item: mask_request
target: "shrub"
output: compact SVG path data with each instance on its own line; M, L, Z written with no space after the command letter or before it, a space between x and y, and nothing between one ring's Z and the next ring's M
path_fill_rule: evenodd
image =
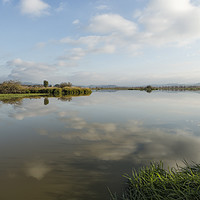
M8 81L4 81L0 86L0 93L4 94L8 94L11 93L13 94L18 93L23 93L22 87L20 82L19 81L15 81L12 80Z
M65 82L63 82L58 86L62 88L67 87L71 87L72 85L72 83L68 82L69 83Z

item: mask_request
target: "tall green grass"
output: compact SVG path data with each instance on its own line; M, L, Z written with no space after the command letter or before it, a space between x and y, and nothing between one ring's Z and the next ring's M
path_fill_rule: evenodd
M124 192L121 196L114 195L110 193L112 200L175 200L173 199L180 200L200 200L200 165L195 163L189 164L184 160L185 167L181 167L177 165L175 168L168 168L168 170L164 169L162 162L156 163L151 163L150 166L146 166L140 169L139 171L133 170L131 175L123 175L127 180L127 186Z

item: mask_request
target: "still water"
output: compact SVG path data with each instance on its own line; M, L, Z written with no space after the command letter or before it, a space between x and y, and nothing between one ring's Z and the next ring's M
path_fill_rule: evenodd
M25 99L14 102L0 101L0 200L7 200L109 200L108 186L113 191L120 193L124 180L122 176L125 173L130 173L132 168L137 168L152 161L163 160L166 166L175 166L175 162L181 164L183 159L190 161L200 162L200 94L192 92L161 92L157 91L150 93L138 91L116 91L114 92L93 92L90 96L66 98L39 98Z

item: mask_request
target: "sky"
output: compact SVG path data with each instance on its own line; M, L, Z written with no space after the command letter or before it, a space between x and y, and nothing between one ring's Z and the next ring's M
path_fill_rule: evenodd
M22 82L43 83L43 80L47 80L52 84L71 81L73 85L103 85L112 84L122 86L135 86L149 84L171 84L176 83L185 84L200 83L200 0L0 0L0 82L7 80L17 80Z

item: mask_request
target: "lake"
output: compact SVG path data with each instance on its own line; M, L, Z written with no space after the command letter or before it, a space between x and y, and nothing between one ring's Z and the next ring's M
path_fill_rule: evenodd
M121 192L125 181L122 175L126 173L130 173L133 168L137 169L151 161L163 161L166 166L174 167L178 162L181 166L183 159L200 163L200 93L190 92L180 92L154 91L150 93L142 91L111 91L103 92L93 92L90 96L59 98L27 98L16 102L0 101L0 199L5 200L98 200L109 199L108 188L117 193Z

